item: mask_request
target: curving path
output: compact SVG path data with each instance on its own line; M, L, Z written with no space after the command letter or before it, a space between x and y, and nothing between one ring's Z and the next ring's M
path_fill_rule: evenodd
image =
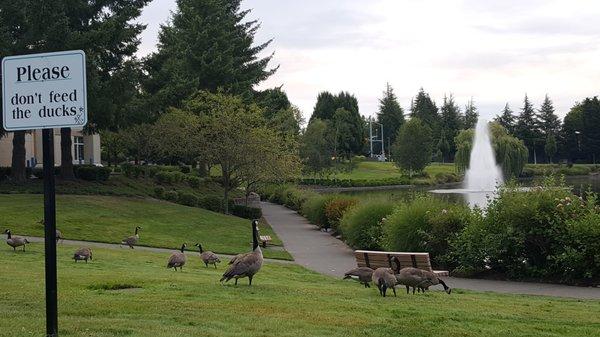
M342 277L345 271L357 267L351 250L346 244L326 233L320 231L296 212L279 205L266 202L261 202L262 211L265 218L282 241L286 249L293 257L296 263L320 273L336 277ZM452 287L477 291L490 291L503 293L537 295L578 298L583 299L600 299L600 288L567 286L567 285L475 279L469 279L451 277L444 279Z

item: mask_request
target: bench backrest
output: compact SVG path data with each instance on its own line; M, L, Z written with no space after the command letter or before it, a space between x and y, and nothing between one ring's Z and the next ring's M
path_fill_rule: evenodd
M397 257L400 263L400 269L407 267L412 267L430 271L432 271L431 262L430 263L429 253L403 252L388 252L374 251L356 250L354 253L358 267L369 267L373 269L381 267L387 267L396 269L395 263L391 262L393 257Z

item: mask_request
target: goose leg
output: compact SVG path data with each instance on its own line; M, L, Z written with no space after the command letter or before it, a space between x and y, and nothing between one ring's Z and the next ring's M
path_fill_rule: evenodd
M252 280L253 276L248 276L249 280L249 286L253 285L252 284Z
M238 282L238 278L235 278L235 284L237 287Z
M413 287L413 291L412 292L414 296L415 293L415 287Z
M394 297L397 297L395 287L392 287L393 293L394 293Z
M406 291L408 295L409 293L410 288L407 284L406 286Z

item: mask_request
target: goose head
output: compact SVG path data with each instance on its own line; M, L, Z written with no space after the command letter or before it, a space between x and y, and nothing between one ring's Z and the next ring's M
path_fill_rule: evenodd
M202 246L200 243L196 243L195 246L199 248L200 252L202 252L203 251Z

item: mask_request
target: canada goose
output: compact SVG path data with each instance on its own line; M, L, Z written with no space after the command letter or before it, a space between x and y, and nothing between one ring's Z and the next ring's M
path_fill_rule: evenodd
M59 240L64 240L64 237L61 231L57 229L56 230L56 234L55 232L56 237L56 241L58 244ZM45 220L43 219L41 219L38 223L44 226L45 226Z
M380 267L375 270L372 275L372 280L374 284L378 287L380 294L384 297L386 297L386 293L388 288L392 289L394 293L394 296L396 296L395 285L396 287L396 279L394 275L394 271L390 268L382 268Z
M214 265L215 270L217 268L215 264L220 263L220 260L216 254L211 251L203 251L202 246L201 244L197 243L196 245L199 249L200 253L200 257L205 264L207 268L209 263L210 264Z
M361 284L364 284L365 288L371 287L370 286L369 282L370 283L372 279L373 269L372 269L368 267L358 267L346 272L343 279L355 278L359 278L358 279Z
M87 263L89 258L89 261L93 259L92 255L92 251L91 248L85 247L84 247L77 249L74 253L74 254L73 258L75 262L82 260L83 260Z
M176 271L179 266L180 271L181 271L186 262L186 256L184 253L184 249L188 246L184 242L181 247L180 251L173 252L169 258L167 266L167 268L172 268Z
M251 285L253 277L261 268L263 261L263 255L258 242L258 220L253 220L252 223L253 251L245 254L239 254L230 261L229 266L221 278L220 282L226 282L235 277L236 286L239 278L248 277L249 279L249 285Z
M135 229L135 232L133 236L130 236L122 240L121 245L127 245L132 249L134 249L134 245L136 244L139 239L139 236L138 231L143 228L139 226L138 225Z
M13 250L16 251L16 247L22 246L22 250L25 251L25 245L29 243L27 239L15 236L12 236L10 229L6 229L4 233L8 235L7 236L6 242L9 246L13 247Z
M451 288L446 285L444 281L439 278L432 272L416 268L411 267L407 267L400 270L395 276L398 284L402 284L406 286L407 294L412 286L414 295L416 289L424 291L429 288L429 286L440 284L443 286L446 293L451 294Z

